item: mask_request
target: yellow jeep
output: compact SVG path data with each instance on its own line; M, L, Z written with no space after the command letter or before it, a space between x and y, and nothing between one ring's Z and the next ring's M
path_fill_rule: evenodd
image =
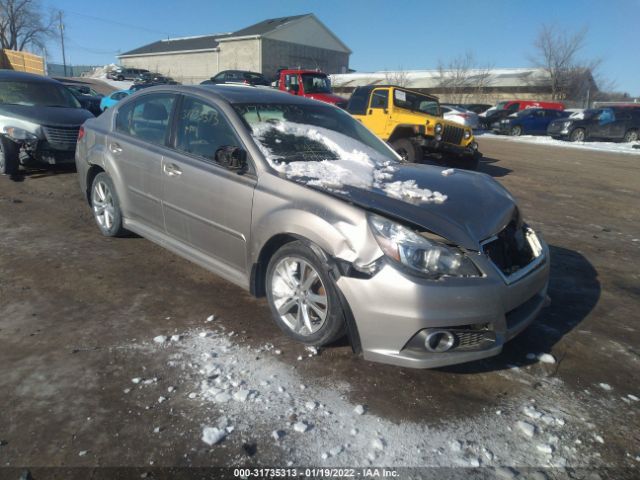
M382 139L388 142L396 152L409 162L420 162L426 153L440 154L440 160L461 168L476 169L481 155L478 151L471 129L442 118L438 98L395 86L381 86L371 85L356 88L349 101L347 111Z

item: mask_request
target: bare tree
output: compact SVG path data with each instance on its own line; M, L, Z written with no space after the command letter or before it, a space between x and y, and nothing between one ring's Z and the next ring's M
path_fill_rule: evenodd
M584 47L588 30L584 28L574 33L567 32L561 29L556 25L542 25L534 43L534 54L531 59L534 65L545 70L548 76L548 81L550 85L552 100L574 100L582 98L587 92L595 87L594 74L600 64L600 60L596 59L589 61L583 60L579 56Z
M47 40L56 33L55 17L50 14L46 20L39 0L0 0L0 48L21 51L28 47L32 47L45 50Z
M479 66L472 52L469 51L464 54L454 58L447 65L439 60L437 78L437 87L440 92L446 95L448 101L452 103L467 103L466 100L473 98L476 102L488 96L487 90L491 85L492 80L491 73L492 66Z
M398 70L394 71L385 71L385 82L390 85L395 85L401 87L407 87L409 82L408 81L408 74L401 66Z

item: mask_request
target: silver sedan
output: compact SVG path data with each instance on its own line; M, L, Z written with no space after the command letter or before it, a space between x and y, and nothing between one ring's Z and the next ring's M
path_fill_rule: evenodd
M125 99L99 117L86 122L80 132L76 160L80 183L102 235L116 237L132 231L242 287L258 297L266 296L276 324L290 336L308 345L326 345L345 335L365 359L412 367L435 367L498 355L506 341L528 327L546 303L550 258L546 244L525 222L514 199L502 186L485 174L405 163L383 142L345 112L334 106L276 91L248 86L169 86L148 88Z

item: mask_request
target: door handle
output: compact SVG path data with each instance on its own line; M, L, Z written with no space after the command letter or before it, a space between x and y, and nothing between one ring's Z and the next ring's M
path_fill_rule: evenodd
M182 171L175 164L169 163L168 164L164 164L163 169L164 173L169 176L178 176L182 174Z
M114 142L112 143L110 143L109 148L110 151L117 154L122 152L122 148L118 143Z

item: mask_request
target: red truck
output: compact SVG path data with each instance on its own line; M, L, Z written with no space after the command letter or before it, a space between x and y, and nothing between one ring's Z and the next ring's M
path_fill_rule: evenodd
M332 104L344 109L348 103L346 99L332 93L330 81L327 75L319 71L312 70L290 69L284 69L279 71L279 76L277 82L277 89L293 94L306 97Z

